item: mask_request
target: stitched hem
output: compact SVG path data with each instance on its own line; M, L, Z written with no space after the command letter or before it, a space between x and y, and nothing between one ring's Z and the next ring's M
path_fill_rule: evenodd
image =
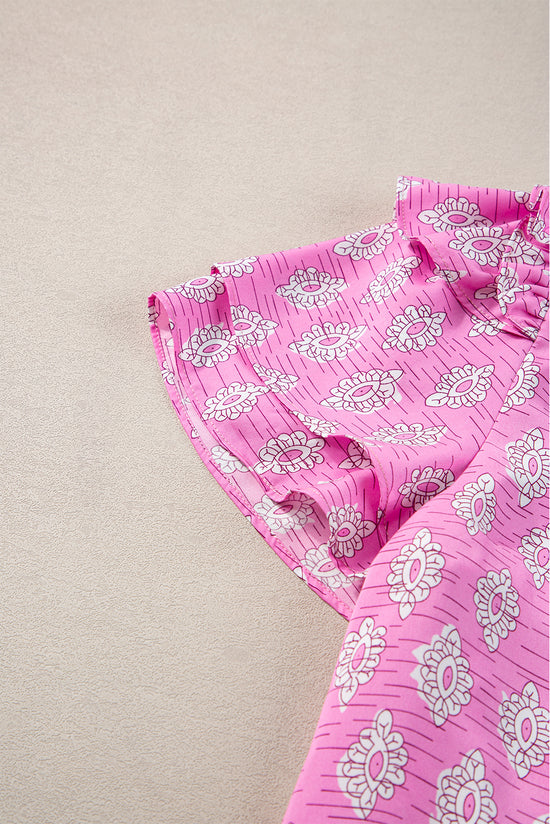
M269 529L265 522L254 509L252 504L233 483L230 475L223 473L212 458L205 440L205 436L224 448L211 422L202 419L189 382L184 383L175 361L174 346L166 346L157 321L162 309L168 318L171 307L162 291L149 295L148 302L150 330L158 363L163 373L164 381L168 394L180 421L192 444L206 467L218 483L238 508L247 518L268 544L293 572L300 570L306 584L330 606L347 620L351 617L353 605L343 603L334 592L308 572L310 571L289 554L282 543ZM167 339L176 342L174 334L178 327L165 325L163 331Z

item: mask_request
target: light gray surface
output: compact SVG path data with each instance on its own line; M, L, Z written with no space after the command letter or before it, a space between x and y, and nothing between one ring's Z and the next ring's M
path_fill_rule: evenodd
M0 668L0 821L15 824L279 824L309 746L346 624L291 574L213 481L187 439L164 389L145 316L148 293L208 272L211 263L326 240L391 218L396 176L408 174L467 184L529 189L547 181L547 3L518 0L290 2L248 0L232 2L7 0L2 5L2 192L2 343L4 439L1 566L3 659Z

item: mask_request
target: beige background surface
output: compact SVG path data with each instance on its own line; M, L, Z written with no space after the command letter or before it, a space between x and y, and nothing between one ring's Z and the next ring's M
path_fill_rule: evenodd
M547 25L545 0L462 0L230 1L154 0L3 0L1 29L2 211L2 407L3 412L0 713L0 822L13 824L279 824L307 751L345 630L345 622L289 572L216 484L197 457L171 406L157 365L146 317L148 293L208 272L211 263L330 239L390 218L397 175L409 173L448 182L527 189L547 181Z

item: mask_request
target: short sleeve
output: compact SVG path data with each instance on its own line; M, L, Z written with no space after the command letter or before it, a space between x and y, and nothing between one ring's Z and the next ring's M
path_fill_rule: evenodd
M531 265L516 270L517 314L495 282L512 244L501 243L494 255L487 251L499 239L528 224L527 203L516 200L501 220L507 227L498 234L499 207L492 198L458 191L419 179L400 178L394 219L326 242L214 265L208 274L149 296L150 326L165 384L177 413L204 463L243 513L291 569L336 610L349 619L361 589L366 570L386 541L423 505L454 482L482 446L538 327L537 279L543 270L534 251Z

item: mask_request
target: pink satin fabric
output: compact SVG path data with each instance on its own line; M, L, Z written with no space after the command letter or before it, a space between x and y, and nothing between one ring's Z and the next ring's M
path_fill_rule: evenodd
M529 824L548 820L548 590L549 574L548 327L548 187L525 192L447 184L405 176L398 180L395 214L385 223L326 242L216 265L206 276L155 293L149 297L149 317L155 349L169 395L183 425L211 473L289 567L350 622L311 747L282 824L330 824L353 821Z

